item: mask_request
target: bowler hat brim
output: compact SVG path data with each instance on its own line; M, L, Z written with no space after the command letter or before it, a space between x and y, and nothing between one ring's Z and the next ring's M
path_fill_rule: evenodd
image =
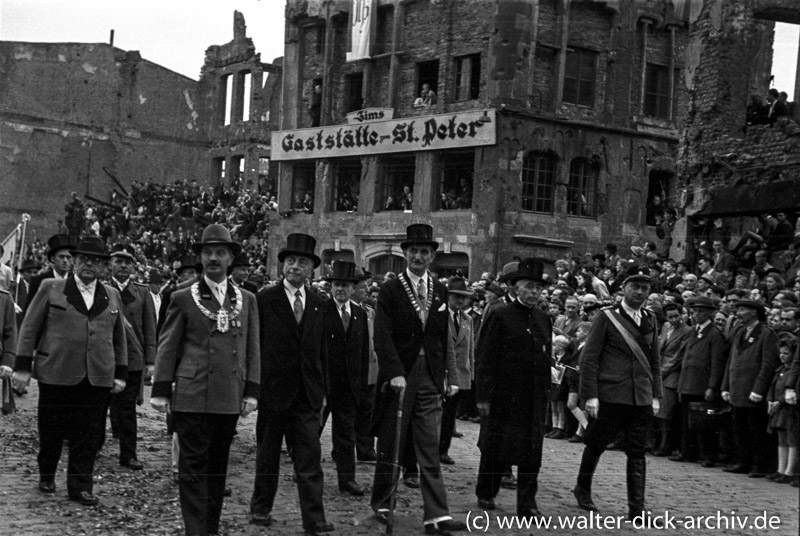
M209 241L205 242L196 243L192 244L192 249L194 253L200 255L204 246L225 246L232 250L231 251L234 257L239 255L242 250L242 246L239 244L234 242L220 241Z
M317 255L310 253L306 251L300 251L288 249L284 249L278 252L278 261L283 262L286 257L290 255L302 256L308 258L312 259L314 263L314 268L318 268L321 263L321 259Z
M84 250L77 248L79 249L74 249L70 250L71 255L75 256L79 254L101 258L106 260L110 259L110 255L106 253L95 251Z
M524 279L529 279L541 283L547 282L541 277L536 277L535 275L528 273L521 273L517 272L517 273L510 275L507 279L507 283L512 286L516 284L517 281Z

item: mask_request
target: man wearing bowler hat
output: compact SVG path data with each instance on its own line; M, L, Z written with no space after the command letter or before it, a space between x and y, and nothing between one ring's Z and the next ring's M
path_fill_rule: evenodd
M256 430L257 446L255 484L250 506L251 523L262 526L272 525L271 513L278 488L281 448L285 435L293 439L293 458L303 526L306 534L313 535L332 531L334 526L326 521L323 503L324 476L321 465L321 449L319 437L320 418L326 395L327 358L323 341L323 300L314 292L309 291L306 284L322 261L315 253L316 240L307 234L297 233L288 235L286 247L278 252L278 261L283 263L283 283L260 291L257 297L261 327L261 364L262 386Z
M640 272L640 267L630 267L622 284L623 299L617 306L605 308L595 317L581 354L580 397L586 401L585 408L588 416L594 420L590 422L584 437L585 444L574 494L580 508L596 512L591 493L593 476L602 454L619 432L624 435L625 443L628 507L629 521L641 517L645 511L646 449L648 431L651 427L653 415L658 412L662 395L662 380L660 372L660 357L655 315L643 307L650 291L650 277Z
M71 253L75 263L74 274L64 279L55 278L44 280L29 306L21 327L13 382L19 391L26 386L33 370L39 386L38 423L40 445L38 459L40 476L39 489L44 493L55 493L55 478L64 440L68 442L69 454L67 480L68 497L82 505L91 506L99 502L93 494L92 474L105 418L105 412L109 392L116 394L125 389L127 374L127 351L121 298L117 291L99 281L99 275L106 268L109 258L103 241L98 237L85 237Z
M231 269L230 281L241 288L250 292L256 294L258 290L254 284L248 281L248 279L250 268L250 263L246 254L242 251L234 260Z
M378 357L379 373L373 417L373 430L378 438L378 453L371 504L380 523L388 521L390 498L393 486L398 485L392 479L398 393L405 389L403 412L400 435L401 447L413 448L419 465L424 510L423 519L426 534L447 534L451 531L464 530L467 525L450 517L438 450L443 395L452 396L458 392L455 356L449 341L446 288L428 270L438 245L433 239L433 228L426 224L412 224L407 229L407 238L401 245L408 268L382 285L378 298L374 331L375 349Z
M143 376L151 377L156 353L156 318L155 307L147 287L135 281L132 277L136 261L134 248L129 245L117 244L112 247L111 256L111 278L109 282L120 294L122 300L124 316L128 323L126 331L128 354L128 377L126 387L122 392L110 398L110 416L114 435L119 438L119 464L133 470L140 470L144 467L137 457L137 424L136 407Z
M213 224L205 228L200 242L193 244L192 248L200 257L204 272L196 282L173 293L167 311L159 341L152 391L151 405L160 412L171 411L180 446L178 483L181 509L187 535L218 535L222 508L230 447L239 417L245 417L256 409L260 378L259 324L255 296L228 283L228 268L242 247L233 241L229 232L223 225Z
M518 465L516 514L528 518L540 515L536 502L549 390L551 381L551 354L552 324L548 315L536 307L543 284L544 264L529 257L520 262L516 272L506 281L514 290L516 301L497 307L485 320L478 343L476 362L476 399L478 410L482 418L479 442L481 454L476 491L479 507L486 510L495 509L494 499L500 489L502 477L510 465Z
M72 264L73 260L71 252L75 246L68 235L64 234L57 234L52 236L48 239L46 256L53 267L38 274L31 279L30 286L28 290L28 299L24 309L27 310L35 295L44 280L52 278L61 279L65 279L72 268Z
M328 405L324 413L331 412L333 421L332 436L333 447L332 456L336 464L340 491L356 496L363 496L365 489L356 482L356 439L355 426L358 400L366 386L370 353L368 320L366 312L351 301L355 283L360 280L355 273L356 264L349 262L337 261L332 264L332 274L325 278L331 283L332 299L324 301L323 309L325 330L324 337L328 359Z

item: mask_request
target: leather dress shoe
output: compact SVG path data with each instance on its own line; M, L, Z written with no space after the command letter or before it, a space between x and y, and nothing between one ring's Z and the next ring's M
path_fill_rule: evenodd
M766 473L757 468L753 468L747 475L751 478L764 478L766 475Z
M593 511L595 512L599 510L594 503L592 499L591 492L584 489L577 485L573 490L573 494L577 500L579 507L583 509L589 511Z
M417 476L408 476L403 479L405 486L411 488L416 489L420 487L419 481Z
M449 465L453 465L456 463L455 462L452 457L451 457L447 454L440 454L440 462L443 464Z
M263 526L267 527L271 525L273 521L271 514L259 514L253 513L255 514L251 514L249 522L254 525Z
M766 480L770 481L774 481L782 476L783 476L783 474L778 472L774 472L766 476Z
M477 505L478 503L478 507L484 510L494 510L496 507L495 502L492 498L486 499L478 498Z
M553 436L552 434L551 439L559 440L566 439L570 437L565 430L561 429L557 429L557 431Z
M143 464L135 458L131 458L126 460L120 460L120 465L128 468L132 470L143 470Z
M365 453L357 455L357 460L363 462L377 462L377 454L373 449Z
M69 499L73 501L77 502L84 506L92 506L97 505L99 501L91 492L85 491L81 491L76 493L69 493Z
M436 534L445 536L455 531L462 531L467 529L466 523L450 519L434 523L429 523L425 524L425 534Z
M317 536L317 535L331 532L335 530L334 525L330 523L326 522L318 522L313 525L305 529L305 535L308 536Z
M583 436L580 436L576 434L571 437L568 440L569 443L583 443Z
M39 490L44 493L55 493L56 489L55 483L53 479L41 479L39 483Z
M363 496L365 492L365 488L354 481L350 481L339 484L339 491L347 493L353 496Z
M464 436L464 434L460 432L456 431L453 431L451 435L452 438L463 438Z
M781 476L773 480L774 483L783 484L791 484L793 481L795 477L791 475L783 474Z
M735 473L739 474L748 473L748 469L744 465L736 463L738 464L733 464L729 465L722 470L729 473Z
M701 466L705 468L714 468L716 465L715 460L711 458L706 458L701 462Z
M390 511L387 509L379 509L375 511L374 518L380 523L384 524L384 525L388 523L388 519Z

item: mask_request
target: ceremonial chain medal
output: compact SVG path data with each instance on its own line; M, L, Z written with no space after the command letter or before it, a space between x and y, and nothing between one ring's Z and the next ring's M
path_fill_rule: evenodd
M200 303L199 282L195 282L191 287L191 294L196 305L203 315L216 322L216 328L219 332L224 333L228 331L231 325L238 326L242 324L237 319L242 309L242 305L243 301L240 289L233 284L235 295L236 303L233 310L230 314L222 305L216 314L214 313Z
M422 310L420 306L415 292L411 290L406 274L401 273L399 278L408 296L418 315L424 324L426 320L425 314ZM433 286L431 276L428 279L428 289L426 307L426 311L429 311L431 305L433 294Z

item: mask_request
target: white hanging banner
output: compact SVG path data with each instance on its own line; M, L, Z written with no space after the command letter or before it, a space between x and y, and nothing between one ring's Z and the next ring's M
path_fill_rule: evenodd
M351 50L346 53L346 61L348 62L366 59L370 59L371 24L374 10L375 0L351 0L350 22L351 42Z

